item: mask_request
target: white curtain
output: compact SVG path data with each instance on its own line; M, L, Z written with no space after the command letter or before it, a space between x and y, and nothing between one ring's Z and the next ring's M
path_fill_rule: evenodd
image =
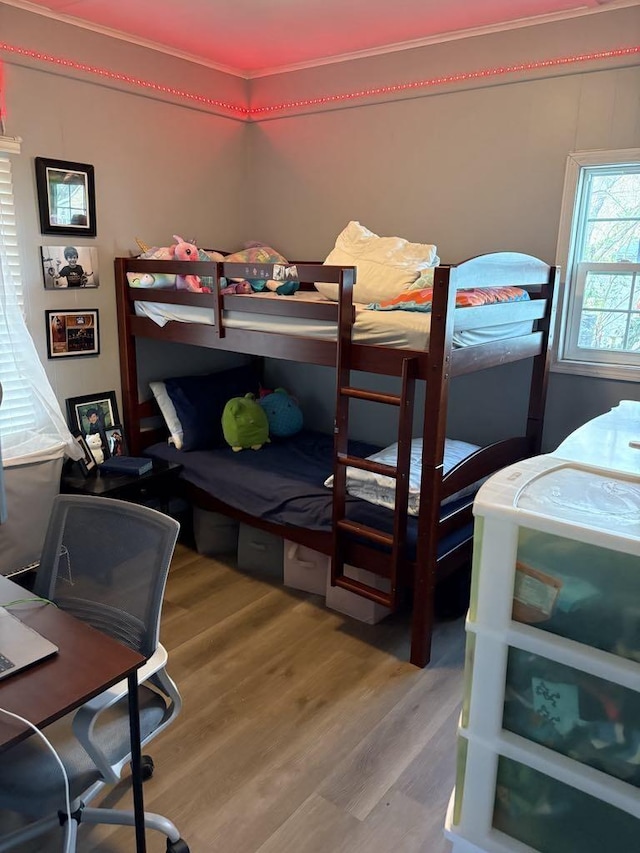
M25 322L19 302L20 286L16 284L13 272L17 259L11 192L4 213L0 204L0 381L3 387L3 402L0 408L0 431L2 455L5 467L20 459L24 461L31 456L40 460L58 457L63 449L70 458L79 459L83 454L71 434L49 382Z

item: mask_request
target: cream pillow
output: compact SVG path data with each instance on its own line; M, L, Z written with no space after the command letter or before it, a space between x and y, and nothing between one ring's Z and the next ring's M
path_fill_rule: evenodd
M354 302L366 304L394 297L414 283L422 270L435 266L439 263L436 245L413 243L398 237L380 237L356 221L351 221L337 238L334 249L328 255L324 263L328 265L357 266L357 274L353 294ZM339 285L331 283L316 283L316 289L326 298L337 301L339 297Z

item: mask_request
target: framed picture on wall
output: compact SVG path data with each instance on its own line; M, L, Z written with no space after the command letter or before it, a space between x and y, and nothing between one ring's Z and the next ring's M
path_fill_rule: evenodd
M45 290L54 290L70 288L91 288L99 286L98 256L97 248L84 246L62 245L58 246L41 246L41 258Z
M93 165L36 157L35 162L37 191L40 217L41 233L75 236L95 237L97 232L96 223L95 182Z
M45 310L48 358L53 359L65 357L74 357L96 355L100 354L99 327L99 313L97 309L67 310Z

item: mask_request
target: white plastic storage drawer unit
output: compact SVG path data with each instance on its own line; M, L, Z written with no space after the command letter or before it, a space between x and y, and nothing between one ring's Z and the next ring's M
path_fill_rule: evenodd
M445 829L456 853L468 851L558 853L622 853L640 848L640 476L627 471L611 471L554 456L544 456L514 464L495 475L480 489L474 505L475 527L471 601L468 618L463 702L459 728L456 785Z
M238 533L239 525L237 521L223 514L202 509L198 507L193 507L193 525L196 548L199 554L210 556L236 552L238 545Z
M240 522L239 531L237 564L239 569L258 575L262 575L282 581L283 577L283 539L270 533Z
M326 555L302 545L284 540L284 585L293 588L324 596L326 591L327 577L330 570L330 558Z

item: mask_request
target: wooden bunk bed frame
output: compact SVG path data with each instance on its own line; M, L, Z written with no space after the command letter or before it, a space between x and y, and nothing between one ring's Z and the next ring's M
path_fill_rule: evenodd
M265 299L220 293L220 278L273 278L273 267L225 263L157 261L115 258L115 270L124 422L132 455L158 441L166 440L166 430L143 429L143 422L159 413L153 400L139 400L136 340L140 337L336 367L337 385L334 450L333 530L315 531L275 524L233 508L185 481L185 495L196 507L219 512L331 556L332 583L394 609L399 599L399 591L407 586L412 590L411 663L423 668L430 660L436 581L448 576L471 559L472 535L438 556L438 541L472 521L472 498L441 516L441 501L503 467L540 452L551 343L554 325L558 269L530 256L511 252L479 256L457 265L445 265L435 268L429 350L419 351L352 342L354 267L334 267L318 264L296 265L302 289L314 290L313 282L330 282L339 285L339 302L311 302L294 299ZM533 359L525 434L485 446L442 475L449 383L453 377L528 358ZM348 456L349 400L362 399L398 407L398 460L395 468ZM396 502L393 536L348 521L345 516L346 468L350 465L396 478ZM528 290L531 300L460 309L456 312L457 328L474 329L488 324L532 320L533 331L522 336L457 348L452 344L456 290L462 288L515 285ZM246 311L336 321L337 340L315 339L285 334L224 327L223 311ZM410 456L415 390L416 380L426 381L423 417L422 479L415 560L408 560L405 551ZM217 285L211 294L129 287L126 274L150 272L213 277ZM163 327L135 313L134 303L144 301L213 308L214 325L172 322ZM402 377L399 395L367 391L351 386L352 371ZM345 564L362 567L389 580L388 593L345 576Z

